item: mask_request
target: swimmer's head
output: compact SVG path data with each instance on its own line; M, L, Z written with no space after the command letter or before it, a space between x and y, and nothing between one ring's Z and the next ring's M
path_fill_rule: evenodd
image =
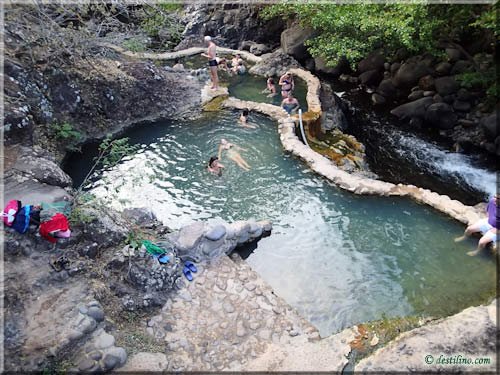
M226 145L228 142L226 139L222 138L220 142L222 145Z
M204 40L205 42L209 42L213 39L209 36L204 36Z
M211 167L212 167L214 163L218 161L218 157L216 156L212 156L209 161L208 166Z
M274 84L274 79L271 77L269 77L268 80L267 80L269 84Z
M244 109L242 112L242 115L246 117L247 115L248 117L249 111L248 109Z

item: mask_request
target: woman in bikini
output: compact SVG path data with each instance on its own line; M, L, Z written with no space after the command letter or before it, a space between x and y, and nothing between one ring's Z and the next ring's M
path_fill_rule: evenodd
M231 143L224 139L221 139L218 152L218 159L221 160L222 158L222 151L227 149L227 154L228 158L232 160L240 167L246 171L250 171L250 165L244 160L236 149L243 151L248 151L236 145Z
M266 96L271 97L276 95L276 88L274 83L274 79L271 77L270 76L267 80L266 85L266 89L263 90L262 93L270 93Z
M281 87L281 93L283 98L285 98L293 91L294 87L294 83L293 76L290 72L286 72L283 76L281 76L278 83Z

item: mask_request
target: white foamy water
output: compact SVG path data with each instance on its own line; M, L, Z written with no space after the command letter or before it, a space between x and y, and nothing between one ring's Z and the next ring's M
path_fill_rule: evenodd
M439 146L421 139L413 135L403 134L402 132L394 130L390 141L393 145L395 151L400 155L411 160L422 169L455 180L457 184L466 184L476 190L484 193L490 196L495 194L497 177L496 172L477 165L477 160L472 156L451 152Z

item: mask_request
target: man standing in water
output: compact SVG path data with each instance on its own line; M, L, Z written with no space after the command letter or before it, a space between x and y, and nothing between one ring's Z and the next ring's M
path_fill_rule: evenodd
M211 90L218 90L218 81L217 66L218 64L216 58L216 44L212 40L211 36L204 36L204 40L208 45L207 53L202 53L202 57L203 56L208 58L208 63L210 71L211 81L212 79L212 85Z

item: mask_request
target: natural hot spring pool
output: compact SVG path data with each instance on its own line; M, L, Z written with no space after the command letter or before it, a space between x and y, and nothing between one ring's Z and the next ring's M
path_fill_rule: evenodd
M340 190L309 171L301 162L283 153L274 121L252 113L250 120L260 126L255 130L236 127L236 112L208 113L198 120L187 122L164 121L153 125L139 126L127 133L132 142L140 146L139 151L112 170L100 171L88 188L96 195L110 197L117 208L149 206L164 223L175 229L191 221L219 218L229 221L252 218L273 220L273 235L261 240L247 261L276 291L315 325L324 336L356 323L392 316L418 315L445 316L472 305L483 303L495 295L496 268L493 259L487 255L471 258L465 254L475 246L475 240L455 245L452 239L462 233L463 226L431 209L406 199L356 196ZM242 155L252 167L251 172L244 172L227 159L222 162L228 167L221 179L208 174L204 167L210 155L215 154L218 142L223 137L248 149ZM92 156L92 148L68 160L67 169L77 184L89 169Z
M279 77L274 77L277 95L270 97L262 93L266 86L267 77L261 77L247 73L243 75L235 75L231 76L225 72L219 69L218 74L222 85L228 85L229 95L239 99L244 100L266 103L277 105L281 105L282 98L280 88L278 84ZM293 93L299 102L304 113L308 109L306 100L307 90L307 86L306 82L296 76L294 79L295 87ZM187 69L192 69L207 68L206 58L196 55L179 59ZM226 55L222 54L221 56L231 60L231 55ZM248 61L244 61L248 69L252 66ZM174 65L171 61L168 65Z

